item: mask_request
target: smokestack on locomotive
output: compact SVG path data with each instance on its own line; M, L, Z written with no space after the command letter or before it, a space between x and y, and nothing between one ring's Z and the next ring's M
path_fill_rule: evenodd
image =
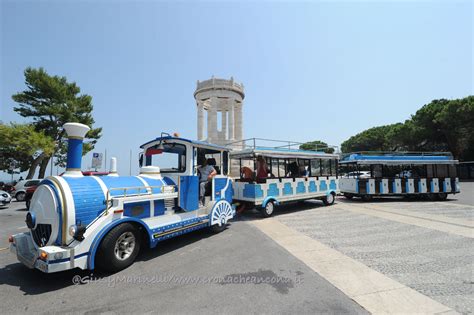
M83 124L77 123L66 123L63 127L67 134L68 140L68 145L67 160L66 171L64 176L82 176L81 167L82 156L83 148L83 140L85 136L90 129L89 127Z

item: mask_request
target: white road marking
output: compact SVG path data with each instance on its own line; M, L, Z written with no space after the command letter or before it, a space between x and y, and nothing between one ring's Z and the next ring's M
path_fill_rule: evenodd
M430 314L446 312L456 314L454 310L390 278L345 255L305 235L290 228L277 220L270 218L250 222L273 240L324 278L368 311L375 314L431 313Z

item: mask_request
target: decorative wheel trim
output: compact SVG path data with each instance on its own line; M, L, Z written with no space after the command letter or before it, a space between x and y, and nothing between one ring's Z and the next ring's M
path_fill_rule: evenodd
M119 236L119 237L116 242L114 250L114 253L117 259L122 261L128 259L134 251L136 242L134 234L131 232L126 232Z
M274 210L274 205L272 201L271 201L267 202L267 203L265 207L265 211L267 215L271 216Z
M213 225L217 224L218 226L222 226L227 224L227 221L233 218L233 211L232 207L229 202L228 202L224 200L219 200L214 206L211 215L211 225Z
M331 193L327 195L327 201L330 205L331 204L334 202L334 195Z

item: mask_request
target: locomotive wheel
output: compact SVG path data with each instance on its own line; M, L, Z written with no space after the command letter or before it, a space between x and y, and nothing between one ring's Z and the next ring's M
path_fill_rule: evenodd
M220 226L217 224L210 226L210 230L214 233L219 233L225 230L226 229L226 225L224 225L224 224Z
M441 201L445 201L447 199L448 195L445 193L438 193L436 197L436 200Z
M329 194L322 199L322 200L324 204L324 205L328 206L334 204L335 200L335 195L332 193Z
M272 215L274 211L274 202L272 201L268 201L266 205L260 209L260 211L263 217L268 217L272 216Z
M367 202L372 200L372 196L370 195L364 195L361 197L363 201Z
M133 263L140 250L140 234L134 225L127 223L119 225L111 230L107 234L103 239L99 247L96 258L97 264L100 269L112 272L116 272L126 268Z

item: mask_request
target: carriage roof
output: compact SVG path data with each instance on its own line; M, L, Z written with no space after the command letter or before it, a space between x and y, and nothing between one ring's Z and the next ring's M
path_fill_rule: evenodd
M340 164L347 164L372 165L377 164L392 165L415 164L421 165L428 164L458 164L460 161L453 159L452 153L446 152L356 152L354 153L350 153L343 155L340 161Z
M297 149L274 148L258 147L246 149L231 152L230 155L233 158L252 158L258 156L270 157L275 158L290 158L313 159L331 159L338 158L338 154L331 154L323 152Z

